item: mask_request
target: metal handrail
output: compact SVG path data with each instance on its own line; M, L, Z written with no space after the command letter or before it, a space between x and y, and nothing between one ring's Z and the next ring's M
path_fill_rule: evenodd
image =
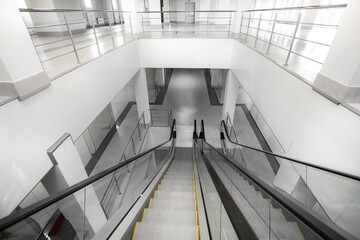
M300 31L302 26L309 26L334 29L335 32L338 27L338 23L334 24L325 24L313 22L314 23L304 21L303 16L305 11L309 11L319 9L333 9L338 8L338 9L347 7L347 4L338 4L334 5L319 5L299 7L290 7L278 8L260 9L246 10L241 12L242 14L240 26L240 30L238 40L248 44L248 38L251 37L256 40L252 40L252 46L248 45L254 49L258 48L256 44L259 40L263 42L262 44L267 45L264 50L257 49L256 51L266 55L269 55L271 46L278 47L286 51L286 55L283 64L285 67L289 66L290 57L294 56L308 60L321 66L323 63L322 59L317 59L312 56L307 56L300 52L293 51L295 49L297 40L304 42L306 44L315 44L318 46L330 47L330 44L322 42L304 38L297 36ZM281 26L285 24L290 24L294 27L290 36L286 36L290 41L290 47L280 47L276 43L277 39L273 39L273 35L283 36L288 35L276 32L275 31L275 26L277 25ZM297 14L296 20L294 16L290 19L287 19L283 17L277 18L278 14L285 13L288 11L292 11ZM268 20L270 29L263 29L260 23ZM261 15L267 12L274 13L270 18L273 19L268 19L269 17L263 19ZM269 39L260 39L259 32L260 32L264 35L269 36ZM278 58L273 59L273 57L267 56L272 60L280 64L282 60ZM304 83L309 83L305 79ZM246 38L242 38L243 34ZM296 67L293 71L297 71ZM312 76L309 80L313 80ZM257 26L253 23L255 22Z
M189 11L181 10L183 11L140 11L136 13L186 13L191 12ZM194 10L196 11L190 11L192 12L200 12L209 13L207 12L213 13L211 12L217 13L217 12L221 13L236 12L235 10Z
M137 155L125 161L107 169L72 186L59 192L25 208L15 212L1 219L0 220L0 232L17 223L48 207L55 203L76 192L84 188L102 178L129 164L134 161L151 152L157 149L170 142L174 137L175 128L176 124L175 118L172 123L171 131L169 140Z
M310 9L320 9L337 8L342 8L347 7L347 4L336 4L332 5L316 5L308 6L292 7L274 8L265 9L261 9L245 10L241 12L254 12L267 11L271 11L288 10L293 10Z
M60 9L42 8L19 8L19 11L22 12L110 12L127 13L132 13L131 11L127 11L111 10L106 10L88 9Z
M252 147L239 143L232 141L230 137L224 120L221 121L221 125L225 130L226 136L227 138L232 144L240 146L249 149L259 152L288 160L292 162L298 163L324 171L332 173L344 177L349 178L353 180L360 181L360 177L355 175L328 168L318 165L309 163L299 160L285 156L266 151Z

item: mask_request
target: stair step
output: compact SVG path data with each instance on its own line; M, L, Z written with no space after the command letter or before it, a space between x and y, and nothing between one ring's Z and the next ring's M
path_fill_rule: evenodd
M146 211L144 217L143 222L149 222L157 224L170 225L177 225L196 226L195 215L195 210L184 210L180 211L176 210L171 210L157 209L149 208L151 209L146 209Z
M183 239L192 240L197 240L197 230L195 226L179 226L161 225L145 222L138 222L137 225L137 229L135 235L135 240L170 240L168 239L175 240L185 240Z
M164 176L164 179L178 179L183 180L188 179L192 180L193 179L193 175L186 175L172 174L168 174Z
M190 192L185 192L167 191L162 191L160 190L156 192L156 196L155 198L167 200L171 201L174 200L186 200L190 201L194 200L194 193Z
M161 186L166 185L192 185L193 187L193 183L194 184L192 179L164 179L161 185Z
M166 184L165 180L164 183L160 185L160 189L163 191L173 191L190 192L194 192L194 188L193 185L184 185L178 184L180 185L174 185Z
M154 209L174 210L193 210L195 209L194 200L181 200L183 199L169 201L166 199L155 198L153 199L152 200L151 207L149 208Z
M276 235L279 239L294 240L303 240L304 238L299 228L296 223L292 222L287 222L283 223L271 223L271 228L272 230Z

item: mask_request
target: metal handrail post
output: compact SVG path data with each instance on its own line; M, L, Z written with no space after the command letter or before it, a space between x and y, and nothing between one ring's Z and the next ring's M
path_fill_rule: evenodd
M229 22L228 27L228 37L230 37L231 28L232 16L232 12L230 12Z
M248 38L249 34L250 24L251 18L251 14L253 13L250 13L250 15L248 19L247 29L245 43L247 43Z
M101 54L100 50L97 36L94 24L94 20L92 15L91 19L91 23L93 31L95 38L96 44L98 51L98 52L100 56Z
M113 177L115 184L117 187L119 194L118 192L119 196L121 194L121 190L117 179L114 177Z
M130 25L132 40L134 38L133 33L133 28L132 21L130 13L129 12L129 17Z
M207 36L209 32L209 12L207 15Z
M291 54L295 39L300 23L302 15L302 14L303 13L299 12L298 18L297 20L295 29L293 35L292 40L288 53L286 60L284 65L287 66L288 66L288 63L290 55Z
M139 136L140 142L142 140L140 128L140 124L137 125Z
M136 155L136 149L133 137L131 137L131 139L133 150L134 155Z
M141 13L140 17L141 15L142 23L143 37L145 37L144 21L143 16Z
M185 13L185 31L187 34L187 10Z
M239 33L239 39L238 37L239 41L241 39L241 35L242 31L241 33L243 21L244 15L245 14L241 13L241 19Z
M115 45L114 37L112 29L111 21L110 20L110 15L108 11L107 14L109 19L108 22L109 22L109 26L111 34L112 41L113 45L113 47L117 47ZM115 17L114 20L115 22Z
M151 108L150 110L151 124L151 126L155 125L153 123L153 116Z
M267 49L266 55L267 54L268 56L270 48L272 40L275 27L277 19L277 14L279 13L276 13L275 16L273 24L271 33L268 46Z
M80 63L79 57L78 55L74 41L71 30L68 23L65 13L66 12L63 12L65 21L67 28L70 38L74 51L75 55L76 55L77 63Z
M258 38L260 26L262 18L262 13L260 13L260 17L258 21L258 23L256 37L254 45L254 48L256 48Z
M119 13L120 23L122 27L122 31L124 43L126 42L125 26L125 20L123 15L119 10Z

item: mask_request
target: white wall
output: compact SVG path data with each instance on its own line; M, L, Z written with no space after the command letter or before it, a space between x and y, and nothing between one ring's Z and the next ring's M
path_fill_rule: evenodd
M141 67L144 68L230 68L230 64L232 52L233 40L227 39L143 39L139 40L141 60L140 58Z
M358 161L360 154L360 148L357 147L360 140L360 117L341 106L336 105L312 90L312 88L259 54L240 43L235 41L232 59L232 70L273 131L282 146L289 156L301 159L308 162L324 166L357 175L360 175L360 165Z
M52 82L52 86L49 88L22 102L34 120L41 135L48 146L55 142L61 136L66 132L70 133L73 139L77 139L80 135L90 124L106 106L127 83L139 69L139 64L138 43L133 41L78 68Z
M60 137L66 132L70 133L73 139L77 139L90 124L134 75L139 69L139 58L138 43L134 41L125 45L120 48L92 61L53 81L51 87L21 102L15 100L5 105L0 107L0 147L7 150L0 151L0 190L2 195L0 205L0 216L4 216L13 210L50 169L52 164L46 153L47 149Z
M11 78L12 81L17 81L43 71L42 67L27 30L20 14L18 10L16 1L10 0L1 1L0 14L0 28L1 32L0 37L0 58L6 68L8 74ZM0 69L1 72L4 69ZM0 74L0 76L4 74Z
M237 41L234 46L232 66L232 70L281 144L287 155L306 162L355 175L360 175L360 166L359 162L360 150L358 146L360 139L360 120L359 116L339 105L333 103L312 90L312 88L258 53L250 49L241 43ZM352 181L346 180L335 175L326 173L301 166L280 163L280 170L275 177L274 184L291 194L300 174L306 182L308 186L330 218L340 226L356 236L360 234L357 224L351 224L359 221L360 216L357 204L359 197L359 186Z
M320 73L346 86L360 86L360 80L359 76L360 68L360 28L354 27L354 23L359 22L360 20L359 10L360 6L360 1L356 0L351 0L348 5L341 21L335 37L329 51Z
M1 148L0 153L0 190L1 194L0 203L0 218L5 216L11 212L25 197L31 190L36 185L52 166L52 164L46 153L47 146L44 142L37 130L36 124L32 121L31 117L22 104L16 100L0 107L0 144Z

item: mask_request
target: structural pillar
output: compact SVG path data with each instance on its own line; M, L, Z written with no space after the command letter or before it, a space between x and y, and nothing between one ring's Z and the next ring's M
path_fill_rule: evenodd
M231 121L233 122L234 115L237 99L238 90L240 86L239 82L231 70L227 70L227 75L224 96L224 101L222 111L222 120L225 120L227 113L229 116Z
M348 103L360 103L360 34L360 28L354 26L354 23L360 22L360 16L358 12L360 8L360 1L356 0L350 0L343 16L336 34L327 56L320 72L317 76L314 82L314 88L322 93L337 103L345 102Z
M240 33L240 27L242 16L242 11L252 9L254 8L254 1L252 0L238 0L236 8L235 16L234 17L231 31L234 33Z
M137 108L139 118L144 112L145 121L146 123L150 123L149 101L147 85L145 69L141 68L136 74L133 79L134 79L134 89Z
M24 22L18 8L16 1L10 0L1 0L0 15L0 69L0 97L17 97L20 99L24 99L41 90L49 86L51 82L43 69Z
M48 150L48 154L51 160L56 167L53 170L52 176L47 176L47 180L42 182L49 193L55 193L65 187L73 185L88 178L88 176L83 166L81 159L75 146L70 136L70 134L66 133L55 143ZM92 184L81 190L80 190L72 195L77 204L75 204L69 208L59 205L60 209L64 215L77 230L81 229L85 230L79 221L79 216L85 216L92 230L96 233L107 221L107 219ZM49 177L55 180L50 182ZM68 202L73 201L69 199Z

